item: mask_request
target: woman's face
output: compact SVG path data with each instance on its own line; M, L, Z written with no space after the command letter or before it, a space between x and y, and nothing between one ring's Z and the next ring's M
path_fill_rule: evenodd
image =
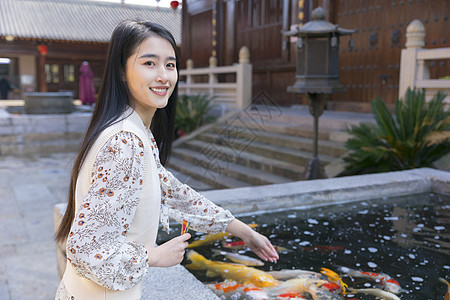
M176 61L175 52L171 44L166 40L158 36L150 36L141 43L138 47L135 53L128 58L125 69L125 80L129 89L130 94L136 105L136 110L141 116L151 114L152 117L156 109L165 107L174 89L178 79L176 67Z

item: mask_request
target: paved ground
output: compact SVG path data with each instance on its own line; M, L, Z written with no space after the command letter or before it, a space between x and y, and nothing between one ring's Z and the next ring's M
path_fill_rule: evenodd
M0 300L53 299L58 283L56 264L56 250L53 238L53 205L64 201L66 193L73 153L65 153L24 157L0 156L0 272Z

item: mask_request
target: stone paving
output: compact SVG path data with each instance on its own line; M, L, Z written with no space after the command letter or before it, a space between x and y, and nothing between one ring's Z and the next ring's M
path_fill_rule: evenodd
M33 155L20 157L10 156L0 156L0 273L0 300L54 299L55 292L59 281L57 274L56 257L56 248L53 236L53 205L65 201L70 171L75 153L56 153L45 155Z

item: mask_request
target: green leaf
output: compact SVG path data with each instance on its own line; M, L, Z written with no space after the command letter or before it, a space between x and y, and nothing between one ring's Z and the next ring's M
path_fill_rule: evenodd
M362 123L346 130L352 136L345 144L350 153L344 158L345 169L341 176L401 170L422 167L432 167L433 162L450 153L450 112L445 110L445 94L438 93L427 103L424 90L408 89L403 99L397 99L394 106L394 116L389 110L385 102L380 98L371 101L374 117L377 124Z

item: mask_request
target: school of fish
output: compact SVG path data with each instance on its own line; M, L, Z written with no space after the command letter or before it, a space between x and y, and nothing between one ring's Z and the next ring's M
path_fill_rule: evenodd
M186 255L191 263L184 266L191 270L202 270L206 272L206 276L211 277L219 276L225 281L206 285L221 299L276 300L292 299L335 300L348 299L360 294L369 295L381 300L397 300L402 299L397 295L403 292L398 281L386 274L352 269L345 267L335 267L339 274L329 268L321 268L320 273L306 270L283 269L278 271L263 271L256 268L265 264L258 259L237 253L213 249L212 257L221 255L231 262L218 261L210 260L193 250L189 250ZM359 278L373 282L377 288L356 288L350 287L341 279L346 277ZM206 235L199 240L190 244L189 249L223 240L229 236L222 233L214 235ZM247 247L243 241L236 241L221 244L225 248L235 250L241 250ZM319 246L302 249L302 251L342 251L341 247L336 248ZM439 279L448 286L448 291L444 299L450 300L450 284L444 279ZM281 253L287 253L292 250L275 246L276 250Z

